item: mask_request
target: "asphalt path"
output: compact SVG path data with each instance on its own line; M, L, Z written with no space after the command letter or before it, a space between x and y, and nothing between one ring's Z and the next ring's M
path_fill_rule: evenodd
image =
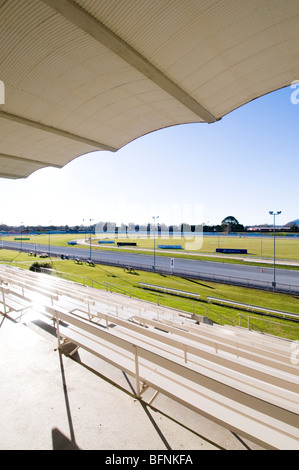
M205 261L182 258L174 258L174 272L191 276L202 275L210 277L216 280L222 278L228 281L240 281L245 282L247 280L261 286L267 284L271 285L274 278L274 272L273 267L269 267L261 269L259 266L251 266L239 264L233 264L221 262ZM131 266L136 268L153 269L154 261L154 255L135 254L122 252L121 248L113 251L91 250L91 257L94 262L99 263L118 264L121 266ZM64 255L74 258L76 257L85 260L89 258L90 254L89 248L83 248L78 245L69 245L62 247L52 245L50 252L52 256L59 256ZM276 267L275 272L277 285L296 286L299 290L299 270L280 269ZM167 273L171 273L171 257L155 255L155 265L156 269ZM49 246L29 243L22 243L22 251L30 252L36 252L39 256L42 252L49 253ZM3 248L21 250L21 242L3 241Z

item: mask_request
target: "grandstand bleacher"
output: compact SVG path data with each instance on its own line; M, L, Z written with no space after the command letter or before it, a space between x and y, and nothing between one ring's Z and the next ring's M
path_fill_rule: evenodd
M93 288L46 274L38 273L5 265L0 265L0 303L1 313L17 321L34 311L55 323L59 351L71 345L74 351L81 348L106 361L134 378L137 398L144 399L144 391L152 388L153 392L147 403L152 403L160 393L267 449L299 449L299 367L291 361L291 341L227 325L208 325L196 320L192 314L153 304L120 294Z

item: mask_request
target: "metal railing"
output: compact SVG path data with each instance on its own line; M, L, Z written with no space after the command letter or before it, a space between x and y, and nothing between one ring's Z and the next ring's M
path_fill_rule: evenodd
M171 288L163 286L159 286L151 284L143 283L139 282L139 286L142 288L147 289L160 291L171 294L179 296L196 298L199 299L200 295L196 293L192 292L189 292Z
M263 314L276 316L284 318L289 318L293 320L299 321L299 313L295 313L283 311L275 309L248 304L236 301L207 296L207 300L210 302L222 305L231 306L235 308L241 309L250 310L254 312Z
M257 289L273 291L272 281L257 280L246 278L241 278L234 276L202 273L198 271L193 271L175 268L171 273L169 268L163 268L156 265L154 273L165 274L181 277L204 280L204 281L213 282ZM112 266L121 267L125 266L142 271L152 272L153 271L152 267L146 265L135 263L114 262L106 260L101 260L96 263ZM299 294L299 285L284 284L276 282L275 292L294 294Z
M266 327L262 328L257 325L251 321L252 319L263 323L264 324L269 324L277 326L280 326L284 328L289 328L293 330L299 330L299 326L283 323L262 318L262 319L251 315L247 315L243 313L238 313L239 320L239 324L240 328L242 326L241 322L242 318L246 322L248 330L252 329L253 330L258 330L263 333L265 333ZM284 338L280 336L281 339L286 339L288 342L289 340L288 338ZM266 333L268 335L271 333Z

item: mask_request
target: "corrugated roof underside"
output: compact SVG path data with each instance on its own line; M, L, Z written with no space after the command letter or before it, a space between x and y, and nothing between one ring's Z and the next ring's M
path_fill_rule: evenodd
M269 1L253 0L248 1L238 0L213 1L207 0L130 0L126 2L115 0L76 0L77 3L121 37L150 61L159 69L189 93L213 114L219 118L236 108L257 97L287 85L299 75L298 45L299 33L299 4L297 0L273 0Z
M180 121L187 122L198 120L196 116L124 61L104 47L100 43L39 1L29 2L25 0L11 0L2 8L7 10L1 14L0 22L1 60L3 72L1 78L6 83L6 103L0 110L13 114L73 133L113 147L118 148L136 137L153 129L175 124Z
M4 155L0 174L9 177L27 176L33 169L47 165L62 166L77 156L96 150L115 150L138 137L154 130L181 123L205 121L198 111L202 108L213 118L218 119L252 99L287 85L299 78L299 0L214 0L100 0L10 0L0 3L0 79L5 83L5 104L0 106L0 154ZM80 27L74 19L80 10L115 34L122 44L133 50L154 67L147 74L127 59L126 54L120 54ZM13 157L9 166L9 155L26 159L22 169L22 162ZM73 17L68 15L69 10L77 9ZM64 11L58 10L63 3Z

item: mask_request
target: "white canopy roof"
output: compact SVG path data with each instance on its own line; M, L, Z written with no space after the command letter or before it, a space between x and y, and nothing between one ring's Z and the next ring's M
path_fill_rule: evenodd
M299 77L299 0L51 0L0 0L0 79L5 87L5 102L0 107L0 176L8 178L26 177L34 171L45 166L61 167L79 155L96 150L115 151L134 139L151 131L181 123L200 122L212 123L238 107L262 95L288 85Z

